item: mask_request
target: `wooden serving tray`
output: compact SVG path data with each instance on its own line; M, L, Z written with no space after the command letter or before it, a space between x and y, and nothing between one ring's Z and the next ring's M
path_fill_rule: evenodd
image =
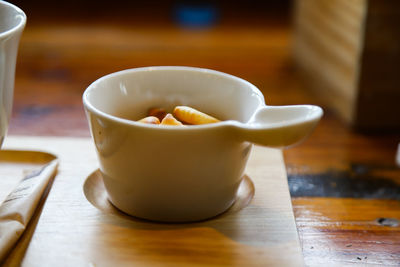
M17 163L13 165L20 170L23 164L40 164L40 162L27 162L19 159L26 157L27 151L11 152L6 149L34 150L50 152L58 157L60 162L58 172L47 198L41 209L37 210L36 219L31 222L27 230L5 262L4 266L160 266L213 266L217 265L242 266L303 266L303 260L293 214L281 150L254 147L246 171L246 176L241 186L236 203L226 213L206 221L186 224L167 224L151 222L134 218L118 211L108 201L100 173L96 172L98 165L94 147L90 139L84 138L32 137L12 137L8 136L0 156L0 164L2 156L13 152ZM3 177L3 169L0 169L0 177Z

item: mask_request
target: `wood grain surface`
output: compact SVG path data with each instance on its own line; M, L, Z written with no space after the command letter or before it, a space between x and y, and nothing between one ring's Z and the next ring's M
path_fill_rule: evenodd
M94 10L89 8L91 1L70 5L41 0L33 2L25 1L16 2L28 14L28 23L21 41L16 76L14 109L9 133L27 135L90 136L81 101L81 96L84 90L91 82L105 74L127 68L154 65L185 65L210 68L230 73L246 79L261 89L269 105L300 104L315 104L324 106L325 115L313 134L302 144L284 151L284 155L292 196L292 201L306 266L344 266L352 264L363 266L400 266L400 227L394 223L383 223L390 219L400 219L399 199L400 169L395 163L396 150L400 140L399 133L386 133L354 132L314 95L309 92L293 63L292 54L292 31L289 5L270 6L270 1L263 6L248 7L255 1L248 1L248 6L221 7L219 22L214 27L195 29L182 27L173 21L168 3L161 4L159 10L143 5L135 8L125 3L106 8L104 4L96 4ZM371 187L357 187L360 183Z
M327 1L321 0L301 0L296 2L295 15L294 47L296 62L307 77L308 85L323 97L325 97L328 104L337 110L341 116L349 122L353 124L357 124L357 99L360 90L358 82L362 72L360 64L360 60L363 50L364 22L367 11L367 1L363 0L344 1L340 0Z
M103 194L97 182L99 173L92 173L98 166L94 145L89 138L8 137L4 148L40 150L48 151L56 155L60 162L57 175L42 210L33 235L24 237L30 239L29 245L25 247L25 238L14 250L7 260L4 266L92 266L163 266L211 266L216 265L259 266L303 266L303 258L292 210L282 155L280 150L257 147L253 148L246 170L247 177L241 185L236 203L229 211L214 218L200 222L185 224L172 224L158 223L137 219L114 210L104 209L98 202L95 192Z

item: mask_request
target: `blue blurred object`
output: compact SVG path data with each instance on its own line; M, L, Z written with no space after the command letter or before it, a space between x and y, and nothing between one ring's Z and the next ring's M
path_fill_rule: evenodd
M218 18L218 9L215 5L208 3L180 3L175 6L174 11L175 20L179 23L178 24L184 27L201 28L205 28L213 26L216 22Z

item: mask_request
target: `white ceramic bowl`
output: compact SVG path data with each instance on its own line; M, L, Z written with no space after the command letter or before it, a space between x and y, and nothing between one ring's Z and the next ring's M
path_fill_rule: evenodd
M263 95L257 88L245 80L223 73L211 70L187 67L149 67L126 70L108 75L97 80L88 87L83 96L83 101L99 160L101 170L110 201L119 209L131 215L151 220L173 222L194 221L213 217L223 212L231 206L241 181L248 157L253 143L269 146L285 147L301 140L310 133L322 115L322 110L315 106L297 106L271 107L265 106ZM225 121L219 123L184 127L154 125L139 123L134 121L146 116L147 110L151 107L160 107L171 109L177 105L188 105Z
M17 7L9 3L0 0L0 97L0 147L7 132L11 113L13 99L14 83L15 70L18 47L19 41L26 22L26 17L23 11Z

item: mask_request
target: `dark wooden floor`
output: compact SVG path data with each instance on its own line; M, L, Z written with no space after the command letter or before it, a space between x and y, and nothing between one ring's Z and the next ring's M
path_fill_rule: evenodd
M249 81L261 89L269 105L301 104L305 103L323 105L326 115L307 141L284 152L295 215L306 264L310 266L343 266L348 264L400 266L400 168L395 163L395 156L400 137L398 133L373 134L354 132L338 118L332 110L308 92L306 82L300 77L292 60L291 47L292 29L287 5L273 4L252 8L244 4L220 10L218 23L211 27L191 29L183 27L174 22L171 2L163 1L158 8L144 4L136 7L123 1L117 2L108 9L105 2L91 10L90 5L74 2L70 5L43 0L42 6L23 1L16 1L28 14L28 23L21 41L16 77L14 107L9 134L27 135L90 136L81 101L82 93L91 82L108 73L128 68L157 65L180 65L210 68L236 75Z

